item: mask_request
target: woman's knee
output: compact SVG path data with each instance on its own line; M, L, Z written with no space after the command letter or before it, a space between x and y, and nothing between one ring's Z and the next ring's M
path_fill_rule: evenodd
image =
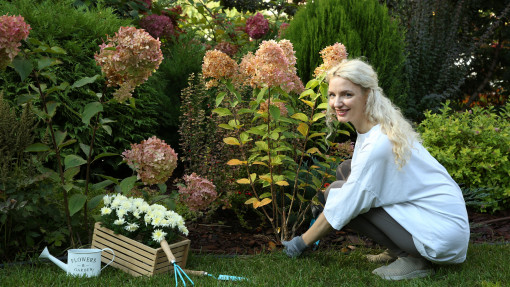
M334 188L340 188L344 185L346 181L344 180L337 180L330 184L326 190L324 192L324 204L327 200L327 198L331 189Z

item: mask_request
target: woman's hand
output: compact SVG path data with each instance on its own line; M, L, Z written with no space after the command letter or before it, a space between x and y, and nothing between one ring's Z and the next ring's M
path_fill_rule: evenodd
M284 251L289 257L293 258L298 256L308 247L303 240L301 236L297 236L292 239L293 240L287 241L281 241L285 248Z

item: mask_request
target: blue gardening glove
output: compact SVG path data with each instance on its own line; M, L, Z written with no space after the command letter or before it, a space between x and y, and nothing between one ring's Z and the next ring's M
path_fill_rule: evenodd
M297 236L292 239L293 240L287 241L281 241L285 248L284 251L289 257L293 258L298 256L308 247L303 240L301 236Z

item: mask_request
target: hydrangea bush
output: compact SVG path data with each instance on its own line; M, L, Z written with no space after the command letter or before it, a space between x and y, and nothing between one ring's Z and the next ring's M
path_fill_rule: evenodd
M175 241L179 233L187 236L189 232L185 225L184 219L174 211L168 210L163 206L158 204L154 204L150 205L141 198L127 197L121 194L105 195L103 198L104 207L101 208L101 222L102 226L112 230L117 234L121 234L125 236L139 241L149 246L157 248L160 246L160 242L165 239L169 242Z
M137 172L137 178L147 185L154 184L162 184L166 182L177 166L178 155L168 144L154 136L138 144L131 144L131 150L127 150L122 153L123 158L131 168Z
M160 41L154 38L142 29L137 29L133 27L120 27L119 31L112 37L107 37L107 42L100 45L100 51L94 55L97 64L99 65L106 78L106 82L109 87L114 87L118 86L119 88L113 95L119 102L123 102L131 98L132 93L137 86L145 82L148 78L159 66L163 59L163 55L160 46Z
M338 156L328 156L328 150L333 145L325 138L330 132L324 122L328 105L327 85L324 81L324 72L320 77L309 82L306 90L296 74L296 59L292 43L287 40L276 41L268 40L261 43L258 50L254 53L249 52L243 57L239 65L227 55L219 51L212 51L204 56L203 77L220 87L215 102L217 108L212 111L225 119L219 127L232 131L233 135L223 138L225 144L238 148L239 152L234 154L227 164L236 168L244 175L235 182L248 188L253 197L244 202L263 212L272 227L277 240L286 240L293 236L299 227L304 223L312 201L316 199L317 192L323 188L323 184L335 178L329 171L345 158ZM322 68L334 65L346 56L345 47L339 44L325 49L322 54L325 61ZM239 87L247 87L253 88L253 96L244 98L239 91Z
M217 198L218 194L217 194L215 185L210 181L204 178L200 177L195 173L190 174L192 175L185 175L183 178L185 184L178 185L178 188L181 199L181 201L185 203L189 209L193 211L197 211L207 209L212 202Z
M174 35L174 26L171 19L167 16L163 15L151 14L140 20L140 27L146 30L149 34L155 38L160 38L171 39Z
M26 23L22 16L16 16L2 15L0 18L0 70L4 70L7 66L14 58L19 52L19 46L21 45L21 41L27 38L31 29L30 25Z

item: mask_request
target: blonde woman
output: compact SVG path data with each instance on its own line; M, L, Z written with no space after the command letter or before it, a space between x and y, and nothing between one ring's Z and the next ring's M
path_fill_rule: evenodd
M443 264L461 263L465 261L470 233L465 203L460 189L442 165L430 155L420 142L419 136L397 108L384 95L378 84L377 74L370 65L360 60L355 59L343 61L328 72L329 92L329 105L339 121L352 123L358 133L349 176L346 181L335 182L328 191L324 210L313 225L301 236L296 237L289 241L283 242L286 254L291 257L299 256L307 247L332 231L348 227L371 238L379 244L388 248L381 255L366 255L369 261L379 263L393 263L373 270L374 274L389 280L401 280L429 276L434 272L432 263Z

